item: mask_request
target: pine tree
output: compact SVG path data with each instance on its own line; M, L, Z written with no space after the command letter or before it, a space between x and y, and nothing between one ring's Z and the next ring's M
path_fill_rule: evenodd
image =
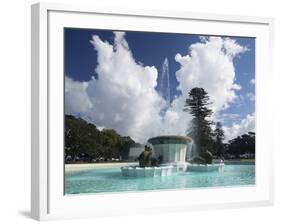
M219 122L217 122L216 125L216 127L214 131L215 141L215 152L218 156L222 157L223 155L224 150L224 146L223 141L225 137L224 132L222 128L222 124Z
M213 142L212 135L211 124L212 122L206 118L211 116L213 112L208 107L211 103L209 101L209 97L206 91L202 88L196 88L191 89L189 93L189 98L186 99L184 107L184 111L189 112L193 117L190 128L187 132L188 135L192 137L196 146L197 152L200 156L207 151L211 146Z

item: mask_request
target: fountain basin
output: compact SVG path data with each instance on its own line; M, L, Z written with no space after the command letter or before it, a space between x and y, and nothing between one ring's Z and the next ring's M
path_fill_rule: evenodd
M223 169L224 165L224 163L220 163L218 164L192 164L188 165L186 171L189 172L204 172L217 171L221 171Z
M147 167L129 166L121 167L122 176L131 177L146 177L165 176L169 176L176 173L181 172L205 172L218 171L222 171L224 166L224 164L223 163L217 164L194 164L184 163L186 164L178 165L180 164L174 165L166 165L158 167Z
M130 177L145 177L164 176L169 176L176 172L177 172L176 167L172 166L168 166L152 167L146 167L128 166L124 166L126 167L121 167L121 171L123 176Z

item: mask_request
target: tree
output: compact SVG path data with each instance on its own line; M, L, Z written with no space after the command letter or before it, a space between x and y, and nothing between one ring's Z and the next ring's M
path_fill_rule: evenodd
M240 158L242 155L249 154L249 157L254 157L255 153L255 133L253 132L248 132L248 134L244 134L233 139L229 141L227 153L230 155L232 155L236 158Z
M212 147L213 140L212 138L211 121L207 119L212 115L213 111L207 107L212 103L209 101L209 97L206 91L202 88L197 87L192 89L189 93L189 98L186 99L184 107L184 111L190 113L193 117L191 124L191 128L187 132L188 135L192 137L196 145L197 151L200 155L206 152L208 148Z
M90 162L93 160L98 160L103 158L104 162L110 160L113 158L128 157L130 147L134 144L136 144L129 136L125 137L120 136L115 130L111 129L105 129L101 131L97 129L95 125L84 120L80 118L77 118L71 115L65 115L65 158L70 162L78 162L76 161Z
M215 148L214 146L215 152L212 152L215 154L221 157L223 156L224 148L224 146L223 141L225 137L224 132L222 128L222 124L219 122L217 122L216 125L216 127L214 131L215 141Z

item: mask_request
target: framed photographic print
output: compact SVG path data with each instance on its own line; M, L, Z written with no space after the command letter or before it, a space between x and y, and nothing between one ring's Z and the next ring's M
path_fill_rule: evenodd
M271 103L268 99L271 93L270 84L273 73L271 69L272 29L273 20L269 18L218 15L180 12L99 9L81 6L40 3L32 6L32 200L32 217L39 220L84 217L92 217L211 208L269 205L273 202L273 167L272 163L273 149L268 128L272 118L270 114Z

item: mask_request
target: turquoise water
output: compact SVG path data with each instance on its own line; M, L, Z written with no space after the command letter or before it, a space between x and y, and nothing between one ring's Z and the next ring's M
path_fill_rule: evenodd
M177 173L171 176L161 177L145 177L141 178L131 177L123 177L121 174L120 168L110 168L80 171L66 172L65 175L65 194L97 193L106 192L119 192L134 191L155 190L174 189L191 188L216 187L246 185L251 185L255 184L255 165L225 165L224 170L221 172L216 171L212 172L183 172Z

